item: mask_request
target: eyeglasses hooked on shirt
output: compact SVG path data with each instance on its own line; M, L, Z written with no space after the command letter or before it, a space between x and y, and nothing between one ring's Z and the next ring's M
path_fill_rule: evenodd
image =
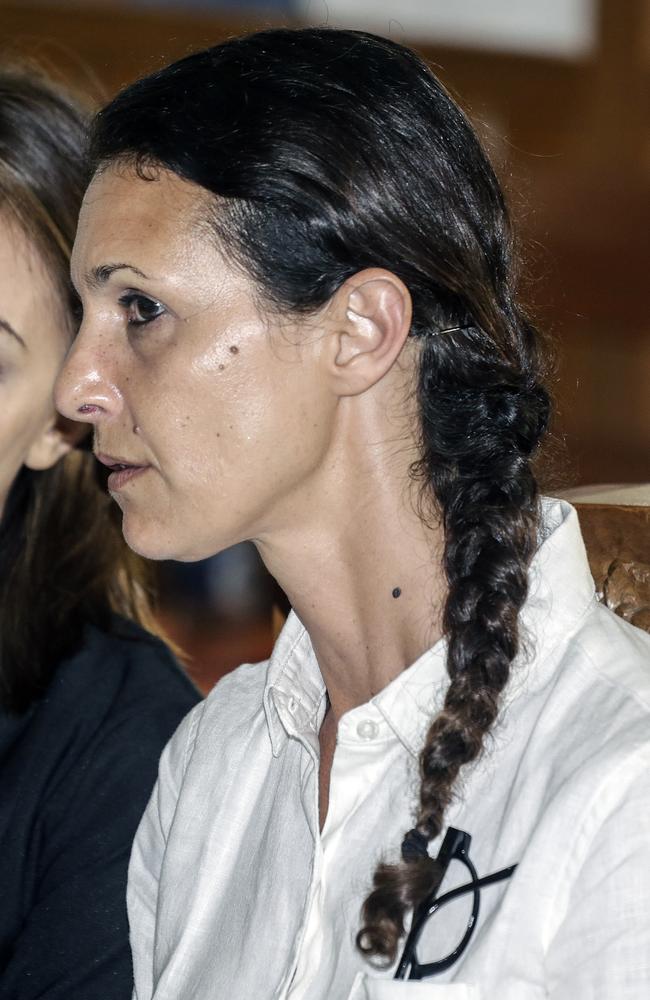
M516 868L516 864L480 878L469 856L471 836L463 831L449 827L443 840L437 859L444 876L452 860L459 860L468 870L472 880L437 897L437 887L415 910L411 926L393 979L420 980L443 972L452 966L461 956L469 944L478 919L481 890L511 877ZM417 947L423 932L431 917L448 903L471 894L471 912L459 944L443 958L429 962L420 962L417 953Z

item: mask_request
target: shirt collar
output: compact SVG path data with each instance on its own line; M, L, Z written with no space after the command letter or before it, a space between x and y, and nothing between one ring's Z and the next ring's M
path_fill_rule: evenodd
M513 681L507 694L507 700L514 699L522 682L530 692L542 686L555 668L555 651L575 633L586 613L596 600L596 591L575 509L565 501L543 497L538 549L529 569L529 594L521 614L520 630L522 649L513 673Z
M306 736L317 742L317 736L325 709L326 690L308 633L292 609L284 626L277 639L269 662L264 695L264 709L269 730L273 755L278 756L288 737L298 735Z
M595 590L575 510L565 501L543 498L538 549L529 569L529 595L521 614L522 652L514 666L505 697L506 704L512 703L524 689L530 691L542 686L555 661L552 651L573 633L595 598ZM325 687L307 631L292 610L277 641L269 662L264 698L264 706L274 755L278 756L288 737L298 735L317 746L317 735L325 710ZM442 704L448 681L446 671L446 640L441 639L373 698L369 704L381 715L395 735L414 756L420 752L426 730ZM345 715L348 719L366 713L368 706L360 706Z

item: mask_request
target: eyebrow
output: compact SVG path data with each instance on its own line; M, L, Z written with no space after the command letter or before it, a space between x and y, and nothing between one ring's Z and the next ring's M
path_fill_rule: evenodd
M149 280L149 276L136 267L126 263L109 263L96 266L89 270L84 276L84 282L86 286L93 289L97 289L102 287L116 271L123 270L128 270L140 277Z
M1 317L0 318L0 329L5 331L18 341L25 350L28 350L26 343L23 339L11 325L8 321Z

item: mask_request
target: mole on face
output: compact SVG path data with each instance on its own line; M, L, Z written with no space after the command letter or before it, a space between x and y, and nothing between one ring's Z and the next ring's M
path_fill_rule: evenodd
M401 593L401 588L397 587L395 587L392 591L392 597L396 599L400 597Z
M239 348L235 345L231 345L229 348L230 353L233 354L238 354L239 352Z

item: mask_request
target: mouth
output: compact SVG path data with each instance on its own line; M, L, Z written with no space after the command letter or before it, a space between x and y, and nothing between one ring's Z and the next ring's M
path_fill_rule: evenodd
M140 476L152 467L148 464L132 462L124 458L119 458L100 453L96 453L97 460L111 470L107 482L109 492L115 492L120 490L128 483Z

